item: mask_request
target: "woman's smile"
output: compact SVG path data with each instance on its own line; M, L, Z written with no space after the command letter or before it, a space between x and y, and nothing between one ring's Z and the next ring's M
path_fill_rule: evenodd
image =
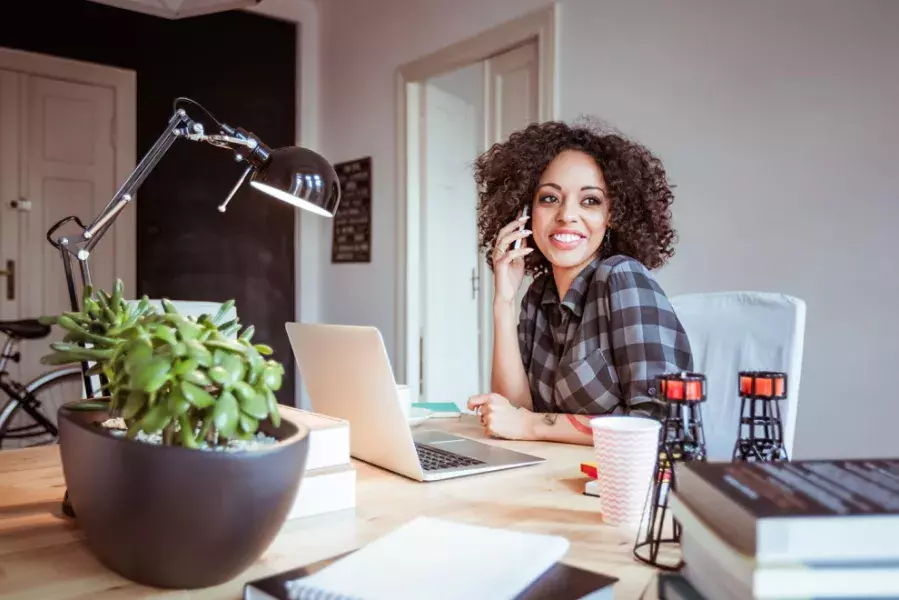
M564 251L574 250L587 239L587 235L578 231L570 229L559 229L550 234L550 241L554 247Z

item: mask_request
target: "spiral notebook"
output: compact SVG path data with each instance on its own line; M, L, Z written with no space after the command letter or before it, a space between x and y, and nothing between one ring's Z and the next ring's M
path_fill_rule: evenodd
M426 597L430 600L468 600L481 597L511 600L518 597L555 565L568 552L569 542L563 537L483 527L426 517L419 517L364 547L308 575L283 582L284 597L293 600L416 600Z

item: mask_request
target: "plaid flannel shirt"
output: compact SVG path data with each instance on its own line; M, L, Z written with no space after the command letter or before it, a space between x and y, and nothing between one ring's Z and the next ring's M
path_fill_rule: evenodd
M597 258L580 272L561 302L552 274L542 275L533 282L523 299L518 329L520 349L529 380L534 412L557 412L594 415L616 413L633 414L660 418L659 404L653 400L657 375L692 369L692 357L688 338L668 299L647 268L636 260L622 255L603 259Z

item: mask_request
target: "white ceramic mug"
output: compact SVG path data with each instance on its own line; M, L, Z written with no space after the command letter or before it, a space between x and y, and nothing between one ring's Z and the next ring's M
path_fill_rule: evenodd
M408 385L401 384L397 386L397 390L399 402L405 418L408 419L411 411L411 395Z

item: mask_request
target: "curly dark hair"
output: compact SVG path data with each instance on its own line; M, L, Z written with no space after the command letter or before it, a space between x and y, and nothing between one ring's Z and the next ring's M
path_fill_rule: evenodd
M599 250L605 256L621 254L634 258L650 269L661 267L673 256L676 233L671 224L670 206L673 201L673 194L660 160L648 149L617 132L605 129L594 120L584 120L572 126L558 121L534 124L512 134L506 142L495 145L477 159L474 166L479 197L478 214L479 246L486 254L488 264L492 270L492 251L499 231L515 219L523 206L532 202L536 186L543 172L556 156L566 150L580 150L595 158L608 187L611 204L609 239ZM550 262L531 244L534 250L525 260L525 272L535 276L550 271Z

